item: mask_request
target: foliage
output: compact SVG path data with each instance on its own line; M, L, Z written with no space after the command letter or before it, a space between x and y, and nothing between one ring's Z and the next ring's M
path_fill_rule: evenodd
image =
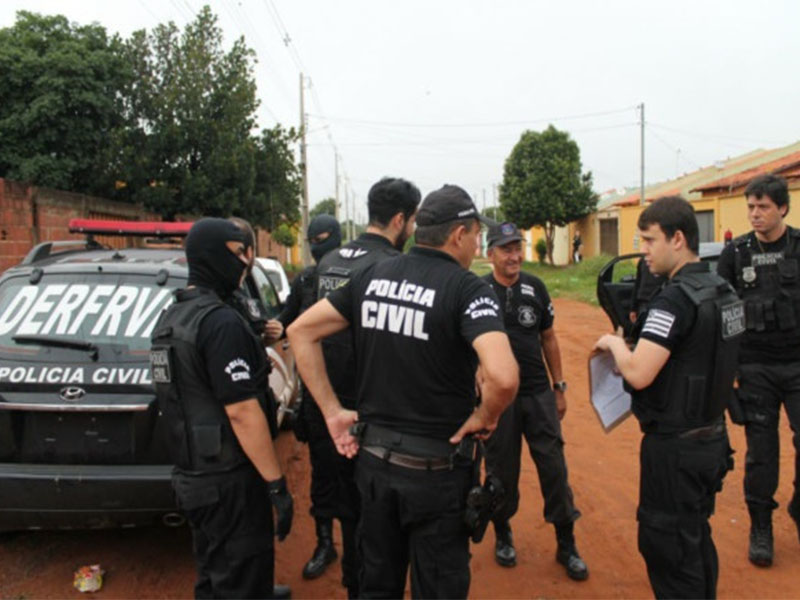
M324 214L335 216L336 212L336 202L335 198L325 198L316 204L309 212L309 218L311 218Z
M273 241L287 247L291 247L295 245L297 238L294 230L287 223L282 223L272 231L271 236Z
M80 26L70 22L63 16L43 16L20 10L12 27L0 29L0 172L0 176L50 187L89 193L101 193L114 184L109 165L111 142L123 124L120 109L121 90L130 82L132 71L121 55L121 40L116 36L109 38L104 28L98 25Z
M543 264L547 255L548 249L546 240L543 238L539 238L536 243L534 248L538 258L539 262Z
M291 146L298 138L297 132L292 128L287 130L278 124L272 129L263 131L256 145L256 175L254 196L248 207L251 213L250 220L272 231L282 224L294 224L300 220L300 210L299 201L302 191L302 177L298 166L295 162Z
M483 215L498 222L502 222L506 220L503 213L501 206L491 206L482 211Z
M506 217L524 229L541 225L545 231L548 257L552 265L552 252L555 229L594 211L598 197L592 190L592 172L582 173L579 148L566 132L560 131L550 125L544 132L525 131L506 160L504 168L504 179L500 186L500 204Z

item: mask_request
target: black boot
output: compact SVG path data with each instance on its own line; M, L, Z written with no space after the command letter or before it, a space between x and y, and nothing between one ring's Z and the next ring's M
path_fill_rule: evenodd
M329 564L331 564L338 556L333 544L332 533L333 526L332 519L316 518L317 545L310 560L308 561L303 570L302 575L304 579L314 579L323 574Z
M272 598L276 600L291 600L291 590L288 585L280 584L274 584L273 589L273 593Z
M750 508L751 525L748 556L750 562L758 566L765 567L771 566L773 559L773 537L771 516L772 510L760 508L756 509Z
M512 567L516 565L516 554L513 542L509 521L502 522L494 522L494 526L496 535L495 558L497 563L505 567Z
M800 541L800 499L795 495L790 503L787 508L788 512L790 516L794 521L797 528L798 534L798 538Z
M578 553L574 537L574 526L573 522L569 522L555 525L557 542L557 549L556 558L557 562L564 566L568 577L577 581L582 581L587 579L589 575L588 568Z

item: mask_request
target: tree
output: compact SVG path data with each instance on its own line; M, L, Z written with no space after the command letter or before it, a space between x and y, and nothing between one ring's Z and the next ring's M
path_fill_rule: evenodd
M560 131L551 125L544 132L524 131L505 163L503 181L500 186L500 205L506 217L522 228L542 226L545 232L548 258L551 264L554 234L556 226L563 226L592 212L597 205L597 196L592 190L592 172L582 173L579 147L566 132Z
M213 13L206 5L181 34L175 24L159 25L149 34L143 30L135 32L125 45L125 55L135 74L125 92L125 112L128 128L119 140L116 161L119 177L127 185L117 195L140 202L170 218L179 213L189 213L218 216L237 214L248 217L255 190L258 145L251 137L258 103L253 72L254 54L239 37L227 53L222 50L222 32Z
M505 218L501 207L491 206L482 211L483 215L498 222L504 222Z
M44 16L19 10L13 27L0 29L0 168L0 176L79 193L102 194L113 187L114 180L109 165L112 143L123 124L121 109L121 92L131 79L133 73L121 54L121 40L116 36L110 38L100 25L78 26L62 16Z
M295 232L288 224L284 223L275 228L275 229L272 233L272 237L273 241L286 247L291 247L296 243L297 239Z
M302 191L302 180L300 171L290 145L298 139L297 132L292 128L286 130L279 124L272 129L264 130L256 143L255 181L252 201L246 208L246 214L240 215L272 231L282 224L292 225L300 221L300 199Z
M316 204L311 210L309 214L310 218L323 214L335 216L336 212L336 202L335 198L325 198Z

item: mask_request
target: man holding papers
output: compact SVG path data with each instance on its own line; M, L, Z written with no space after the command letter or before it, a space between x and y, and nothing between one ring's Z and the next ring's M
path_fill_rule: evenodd
M719 566L708 520L714 509L715 497L732 462L723 413L732 390L738 347L744 327L744 309L731 286L698 259L699 234L693 207L680 196L659 198L641 213L638 223L646 263L651 273L666 276L669 281L652 300L634 329L635 346L631 351L621 337L609 334L600 337L594 348L611 352L632 396L632 410L644 431L640 457L640 496L637 518L639 525L638 542L656 598L715 598Z

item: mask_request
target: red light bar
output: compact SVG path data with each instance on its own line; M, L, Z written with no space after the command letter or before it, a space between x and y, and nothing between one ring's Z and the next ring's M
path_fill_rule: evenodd
M156 222L82 219L74 218L70 220L68 225L70 233L136 236L152 236L163 237L170 236L185 237L194 222Z

